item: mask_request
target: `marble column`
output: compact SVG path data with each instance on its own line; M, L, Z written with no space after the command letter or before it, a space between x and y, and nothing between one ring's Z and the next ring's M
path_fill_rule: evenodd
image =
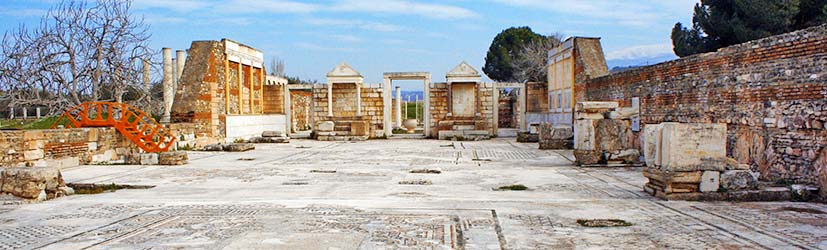
M402 110L401 105L402 103L401 88L400 86L396 86L396 93L395 110L395 114L396 122L395 127L400 128L402 127Z
M362 107L361 88L362 83L356 83L356 95L357 103L356 116L362 116Z
M182 50L177 50L176 53L176 73L177 77L174 81L177 89L177 86L180 81L181 77L182 78L187 56L186 51Z
M149 60L143 60L143 80L144 86L146 93L146 98L148 110L151 110L152 99L150 98L152 97L151 90L150 69L150 64Z
M328 110L328 116L331 117L333 116L333 94L332 87L334 83L333 84L332 82L327 84L327 90Z
M164 111L161 123L170 123L170 116L175 92L174 87L173 79L172 48L163 48L163 78L162 85L163 83Z

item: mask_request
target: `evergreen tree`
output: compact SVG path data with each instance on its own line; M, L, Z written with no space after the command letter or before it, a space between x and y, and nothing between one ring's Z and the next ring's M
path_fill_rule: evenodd
M680 23L676 24L672 32L672 39L675 53L682 57L695 54L713 51L720 48L770 36L805 28L824 23L827 19L827 0L703 0L694 8L693 24L691 28L685 27Z
M545 37L532 31L530 27L512 27L501 32L493 40L486 57L486 62L483 71L489 78L498 81L515 81L518 77L515 76L515 70L514 65L524 47L531 43L542 41Z

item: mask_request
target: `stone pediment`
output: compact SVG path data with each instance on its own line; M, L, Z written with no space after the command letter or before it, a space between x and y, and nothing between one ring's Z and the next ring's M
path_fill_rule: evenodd
M446 77L481 77L480 73L472 66L466 62L464 61L461 63L446 74Z
M362 75L351 66L345 62L343 62L338 65L331 71L327 73L327 77L362 77Z

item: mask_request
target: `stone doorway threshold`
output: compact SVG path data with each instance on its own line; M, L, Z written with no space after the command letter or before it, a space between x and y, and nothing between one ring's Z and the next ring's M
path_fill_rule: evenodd
M290 138L297 139L307 139L311 138L311 132L313 132L309 130L307 131L300 131L290 134Z
M387 139L426 139L426 136L423 134L393 134Z
M498 128L497 131L497 136L502 138L505 137L517 137L518 133L519 133L519 129L513 128Z

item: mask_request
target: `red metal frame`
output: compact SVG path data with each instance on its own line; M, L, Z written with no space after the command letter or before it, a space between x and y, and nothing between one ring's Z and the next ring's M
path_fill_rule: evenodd
M113 127L120 132L120 133L146 152L155 153L168 151L176 139L176 136L170 131L141 110L130 105L121 103L107 102L87 102L69 109L51 126L55 128L64 120L68 121L67 127L73 128L94 127Z

